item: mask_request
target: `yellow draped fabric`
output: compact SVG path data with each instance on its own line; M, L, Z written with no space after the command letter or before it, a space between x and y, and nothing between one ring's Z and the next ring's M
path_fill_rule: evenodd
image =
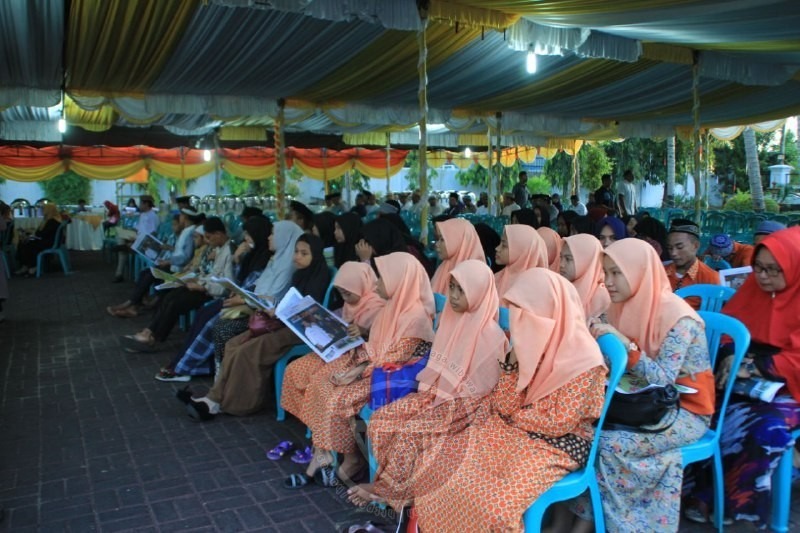
M315 87L295 96L300 99L317 102L333 101L345 93L350 101L365 100L385 93L405 82L411 82L417 78L418 51L415 33L395 30L387 30L368 47L351 57L345 64L314 84ZM456 33L452 27L442 24L432 24L427 31L428 49L428 70L434 68L480 36L480 29L465 29Z
M701 5L706 0L618 0L614 1L604 0L539 0L535 1L527 0L431 0L430 12L446 14L447 18L453 20L469 20L477 18L476 10L491 10L503 13L521 15L559 16L582 15L619 12L624 13L639 10L674 7L683 4L694 4ZM484 25L489 26L490 19L489 15L485 15Z
M116 180L124 178L136 173L145 167L145 160L139 160L126 164L105 166L88 164L78 161L69 161L69 168L79 174L89 178L103 180Z
M58 161L58 162L38 167L14 167L0 164L0 177L23 182L34 182L48 180L66 172L66 166L64 161Z
M231 174L236 177L248 180L264 180L275 176L276 170L276 164L274 163L262 166L256 166L244 165L231 160L223 160L222 167Z
M343 143L353 146L381 146L385 145L385 132L367 132L365 133L347 133L343 134Z
M489 28L497 30L503 30L518 20L519 16L498 11L489 3L486 7L491 9L466 5L457 5L464 3L457 0L453 1L432 0L429 7L428 16L430 20L445 22L453 25L457 24L467 26Z
M326 169L316 167L305 164L301 159L295 157L294 163L303 175L319 181L324 181L338 178L340 177L353 168L354 164L352 160L348 160L345 162L335 166L331 166Z
M744 126L733 126L725 128L712 128L708 131L711 135L718 139L726 141L731 141L740 135L746 127ZM768 122L749 125L753 130L762 133L774 131L780 128L785 124L786 120L777 120Z
M81 108L69 97L65 95L64 110L64 117L69 125L78 126L86 130L95 132L106 131L112 126L116 119L116 115L114 109L108 106L102 106L99 110L93 111L85 110Z
M144 93L152 85L183 35L196 10L202 8L200 3L181 0L146 0L117 2L90 0L73 0L68 18L69 24L67 39L67 63L70 67L70 91L84 95L107 94L112 91L119 95L131 96Z
M219 139L222 141L244 141L263 142L267 140L267 133L265 127L251 126L243 126L241 127L222 127L220 130Z
M381 179L386 179L386 168L377 168L365 164L357 158L354 162L354 168L360 172L372 178ZM389 167L389 175L392 176L398 173L404 166L405 161L401 160L400 162ZM331 179L330 171L327 172L328 179Z
M159 174L166 176L184 179L195 179L215 171L215 166L214 162L205 162L197 164L181 164L167 163L155 160L151 160L149 164L151 169Z

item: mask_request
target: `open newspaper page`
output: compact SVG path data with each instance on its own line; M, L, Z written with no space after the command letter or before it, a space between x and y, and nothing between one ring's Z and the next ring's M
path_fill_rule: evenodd
M644 378L638 376L634 376L630 374L624 374L621 379L615 391L622 394L634 394L644 392L652 389L663 388L662 385L649 384ZM697 393L697 389L689 387L677 383L672 385L682 394L692 394Z
M360 336L355 338L349 336L347 332L347 324L333 313L309 296L302 297L296 289L292 287L276 308L276 315L289 328L310 348L326 362L331 362L350 350L359 346L365 342Z
M174 274L154 267L150 267L150 270L154 278L165 282L154 287L157 290L163 290L177 288L186 284L186 282L196 278L196 273L192 272L181 274Z
M152 234L142 234L144 235L139 235L131 246L132 250L143 257L150 263L155 263L162 255L166 251L164 247L164 243Z
M229 290L231 294L235 294L241 297L247 305L255 309L264 311L274 309L274 304L270 300L260 297L253 292L243 288L228 278L212 276L209 280L222 286Z
M733 392L740 395L745 396L765 402L771 403L779 391L784 385L784 383L767 380L756 377L752 377L744 379L737 379L734 384L733 388Z

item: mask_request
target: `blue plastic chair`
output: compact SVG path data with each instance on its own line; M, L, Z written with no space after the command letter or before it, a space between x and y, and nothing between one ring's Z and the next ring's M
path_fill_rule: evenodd
M783 454L777 467L773 473L772 478L772 522L771 527L774 532L779 533L787 533L789 530L789 516L791 508L792 475L793 467L793 454L794 446L790 446ZM792 431L792 436L795 440L800 439L800 429Z
M627 361L627 351L619 339L610 334L605 334L598 339L598 343L602 352L610 365L610 370L605 399L602 412L595 429L590 452L587 462L587 466L568 474L540 496L524 513L523 517L525 532L540 532L543 518L546 511L552 504L573 499L579 496L588 490L594 511L595 531L599 533L605 533L605 525L601 498L594 466L599 446L599 440L604 420L614 392L625 369Z
M440 316L446 304L447 299L445 295L438 293L434 293L435 311L433 326L435 332L438 328Z
M377 472L378 465L371 448L371 443L367 435L365 438L365 445L367 449L370 482L374 482ZM362 409L359 414L359 416L364 422L368 426L372 411L368 402Z
M67 223L63 221L59 226L56 232L53 245L51 248L44 250L37 255L37 262L36 277L40 278L43 271L43 262L45 256L52 255L58 255L64 274L67 275L70 273L70 266L68 252L66 245L66 241L64 233Z
M500 326L503 330L507 332L510 328L509 319L509 312L508 308L504 307L499 307L499 319L498 321Z
M722 270L731 269L732 267L729 262L723 259L715 260L710 256L705 256L704 263L711 268L717 271Z
M700 311L720 312L725 303L735 294L735 289L721 285L705 284L696 284L680 288L674 293L684 299L691 297L699 297L701 301Z
M680 448L684 469L690 464L712 459L714 487L714 526L721 532L723 528L724 510L724 479L722 467L722 455L720 445L720 434L724 424L727 406L733 389L735 379L728 379L722 398L722 405L717 405L718 418L715 429L709 429L698 441ZM750 334L745 325L735 318L719 313L707 311L698 312L705 323L705 331L709 349L711 368L715 367L721 336L726 335L733 339L734 345L734 358L730 372L730 376L735 376L750 344Z
M274 378L277 416L277 421L285 421L285 410L281 407L282 387L286 368L291 361L297 358L304 356L312 351L305 343L292 346L276 363L274 367ZM331 275L331 282L327 289L322 303L323 307L328 307L332 291L334 287L333 282L336 276L337 268L329 268Z

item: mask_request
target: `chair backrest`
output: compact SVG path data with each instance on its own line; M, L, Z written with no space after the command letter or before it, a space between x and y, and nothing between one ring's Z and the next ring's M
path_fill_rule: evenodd
M446 304L447 299L445 295L438 293L434 293L435 309L434 325L433 323L434 330L437 330L439 322L440 316Z
M701 301L700 311L706 311L719 312L727 301L735 294L735 289L721 285L705 284L694 284L679 289L674 293L684 299L691 297L699 297Z
M55 234L55 237L51 249L55 250L61 248L66 243L64 232L68 222L61 222Z
M335 278L338 271L335 267L329 267L329 271L331 275L331 280L327 289L326 290L322 304L323 307L328 308L330 301L331 294L334 288L333 282Z
M724 270L732 268L729 262L723 259L715 260L710 256L705 256L704 263L711 268L718 271L720 270Z
M595 430L587 463L587 468L592 468L595 463L596 456L599 445L599 439L605 419L607 411L611 402L615 390L625 370L628 358L626 348L618 338L611 334L605 334L597 339L598 344L610 368L607 384L607 388L603 408Z
M510 330L509 317L509 309L506 307L499 307L499 317L498 321L500 326L503 330L507 332Z
M735 380L730 378L735 377L742 360L750 344L751 336L745 325L737 319L720 313L700 310L699 314L705 323L705 331L709 349L710 361L712 370L716 367L716 362L722 336L726 335L734 341L734 358L731 368L730 377L726 383L722 405L716 405L716 410L719 414L716 427L719 428L723 427L726 410Z

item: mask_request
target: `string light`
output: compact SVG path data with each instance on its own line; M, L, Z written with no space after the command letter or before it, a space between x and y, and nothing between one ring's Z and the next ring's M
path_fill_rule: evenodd
M468 146L464 151L464 155L466 158L470 158L472 155L471 149Z
M62 134L66 132L67 126L66 120L63 118L59 118L57 128L58 126L58 131Z
M206 162L210 162L212 157L211 151L208 149L204 149L203 152L203 160Z
M537 70L537 57L535 53L532 48L528 52L526 62L526 69L529 74L534 74Z

